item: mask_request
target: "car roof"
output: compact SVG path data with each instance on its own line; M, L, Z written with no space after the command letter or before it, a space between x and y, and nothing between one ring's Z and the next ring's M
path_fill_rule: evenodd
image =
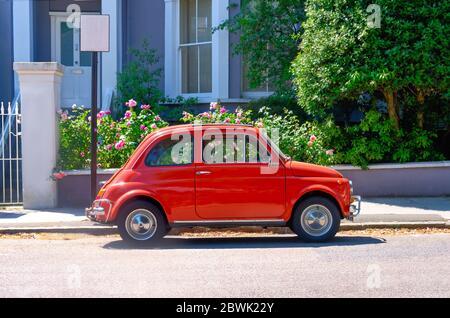
M236 124L216 123L208 123L206 124L193 124L175 125L162 128L157 131L158 132L164 132L173 130L184 129L192 130L195 127L200 127L204 128L213 127L221 129L232 128L256 128L252 125L242 124Z

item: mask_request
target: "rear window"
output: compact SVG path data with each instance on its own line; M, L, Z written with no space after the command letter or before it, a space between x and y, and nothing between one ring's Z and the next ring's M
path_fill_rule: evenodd
M177 166L188 165L193 163L193 147L192 140L184 141L180 139L173 140L169 137L162 140L155 145L149 152L146 158L145 162L146 166L154 167L157 166Z

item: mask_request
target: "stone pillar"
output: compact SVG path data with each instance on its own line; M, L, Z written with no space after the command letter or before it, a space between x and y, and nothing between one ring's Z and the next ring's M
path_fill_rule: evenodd
M23 196L24 208L31 209L53 208L57 206L57 187L56 182L50 179L57 162L59 138L58 137L57 112L60 108L60 90L63 71L62 66L55 62L16 62L13 69L18 73L21 97L22 158Z

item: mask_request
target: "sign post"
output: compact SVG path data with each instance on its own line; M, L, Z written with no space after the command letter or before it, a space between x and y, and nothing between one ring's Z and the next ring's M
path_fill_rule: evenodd
M92 86L91 93L92 91L91 120L91 190L91 201L95 200L97 193L97 123L98 101L98 63L99 53L104 52L109 52L110 48L109 41L110 34L109 15L81 15L80 22L80 52L92 52Z

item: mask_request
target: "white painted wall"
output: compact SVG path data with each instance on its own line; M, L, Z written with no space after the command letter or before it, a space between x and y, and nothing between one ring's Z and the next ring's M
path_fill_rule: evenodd
M216 99L224 100L229 98L229 32L226 30L219 30L213 33L212 38L213 43L212 46L212 82L213 98ZM212 13L212 26L215 27L229 18L229 13L228 9L229 1L217 0L213 0Z
M55 62L38 63L34 62L15 62L14 69L18 75L20 85L22 117L21 123L22 133L22 156L23 196L24 208L33 209L52 208L57 206L57 189L56 182L50 179L57 162L58 150L58 136L57 113L60 103L60 89L63 72L62 66Z
M181 93L181 87L179 81L177 81L177 65L179 34L178 23L175 22L179 20L178 7L179 9L179 0L165 0L165 56L164 75L165 81L164 85L165 89L165 95L171 97L175 97Z

